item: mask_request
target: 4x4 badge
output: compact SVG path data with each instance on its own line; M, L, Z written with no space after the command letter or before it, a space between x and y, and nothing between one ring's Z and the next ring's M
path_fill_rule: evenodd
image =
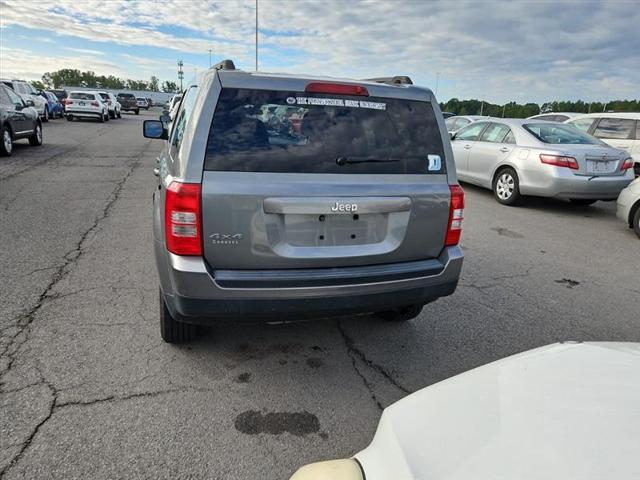
M238 245L239 241L243 239L243 234L238 233L236 234L224 234L214 233L209 236L212 244L219 245Z

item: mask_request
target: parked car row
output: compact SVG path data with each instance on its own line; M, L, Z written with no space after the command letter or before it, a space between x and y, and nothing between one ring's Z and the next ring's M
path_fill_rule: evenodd
M154 104L150 99L136 97L128 93L121 93L116 97L113 93L102 91L86 91L49 90L37 92L30 83L16 80L1 80L0 85L0 155L9 157L13 152L13 145L16 140L27 139L32 146L39 146L43 143L42 122L64 117L69 121L84 119L97 119L100 123L122 117L122 111L129 111L139 114L140 107L147 109Z
M585 114L570 112L549 112L530 117L526 120L550 121L569 124L586 133L601 140L611 146L622 149L629 153L634 163L635 176L640 176L640 112L609 112ZM471 123L488 118L479 116L454 116L446 119L445 124L450 134L454 134Z
M572 203L580 205L590 205L599 200L610 201L617 199L618 216L640 235L640 178L634 182L634 159L627 149L617 148L574 126L572 121L564 123L533 119L476 118L464 127L450 134L457 174L460 181L491 189L497 202L506 205L516 205L526 196L549 197L568 200ZM587 117L592 124L588 130L593 133L594 125L601 125L605 117L598 119ZM606 126L619 125L619 119L604 122ZM576 117L575 121L580 121L584 116Z
M15 140L23 139L27 139L32 146L41 146L43 141L42 128L42 121L39 113L34 107L33 101L29 104L11 88L10 89L3 81L0 85L0 155L5 156L10 156L13 152L13 144Z

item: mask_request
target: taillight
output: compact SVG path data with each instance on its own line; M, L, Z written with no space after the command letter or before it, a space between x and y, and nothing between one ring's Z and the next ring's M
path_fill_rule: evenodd
M451 195L449 220L445 246L454 246L459 244L461 236L464 210L464 192L461 186L457 185L451 185L450 187Z
M65 104L68 105L69 105L73 104L73 100L68 98L64 100Z
M202 256L201 213L201 184L173 182L167 187L165 202L165 226L167 249L176 255Z
M576 159L572 157L566 156L552 155L544 154L540 154L540 159L542 163L546 164L578 170L579 166Z
M634 160L630 157L629 157L624 160L622 165L621 170L626 170L630 169L634 167Z
M112 101L110 100L108 100L108 105L112 105Z
M365 96L369 96L369 92L365 87L360 85L340 84L335 83L311 82L305 88L305 92L310 93L323 93L345 95Z
M91 101L91 105L95 107L99 107L100 105L98 101L93 101L92 103Z

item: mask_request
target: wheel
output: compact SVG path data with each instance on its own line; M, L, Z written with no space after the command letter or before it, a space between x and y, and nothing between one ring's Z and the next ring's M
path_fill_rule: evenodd
M121 110L118 110L117 113L117 118L122 118L122 114Z
M107 110L104 115L104 118L107 123L110 119L110 117Z
M116 118L116 114L114 109L113 114L110 110L109 112L109 116L111 119L115 119Z
M174 319L167 307L161 290L159 292L160 324L161 336L164 341L168 343L183 343L192 340L196 335L196 325L179 322Z
M418 316L421 312L423 308L423 305L411 305L403 308L393 310L378 312L377 311L376 316L384 320L397 322L401 322L410 320Z
M31 146L38 146L42 145L43 141L42 127L40 123L36 123L36 127L34 132L28 139Z
M640 239L640 207L637 207L633 219L633 227L636 234Z
M105 121L104 115L101 112L99 116L99 121L100 123L104 123Z
M73 116L71 115L67 115L66 117L67 121L71 121L73 120Z
M48 108L46 107L45 106L44 113L42 121L44 122L48 122L49 121L49 117Z
M599 200L589 199L570 199L570 202L575 205L580 206L588 206L593 204L597 202Z
M519 188L519 180L516 172L511 168L504 168L497 173L493 182L493 190L494 196L498 202L504 205L516 205L521 199Z
M139 109L136 109L135 112L136 115L139 115Z
M8 126L3 126L0 131L0 135L3 141L0 144L0 155L5 156L11 156L13 149L13 142L11 132L7 127Z

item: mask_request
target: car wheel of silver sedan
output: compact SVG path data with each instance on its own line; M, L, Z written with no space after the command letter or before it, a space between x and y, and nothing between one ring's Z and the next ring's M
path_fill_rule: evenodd
M497 173L493 182L493 190L496 200L500 203L506 205L515 205L520 201L521 197L519 190L519 180L515 171L511 168L504 168Z
M640 207L638 207L635 212L633 220L633 227L635 232L640 239Z

